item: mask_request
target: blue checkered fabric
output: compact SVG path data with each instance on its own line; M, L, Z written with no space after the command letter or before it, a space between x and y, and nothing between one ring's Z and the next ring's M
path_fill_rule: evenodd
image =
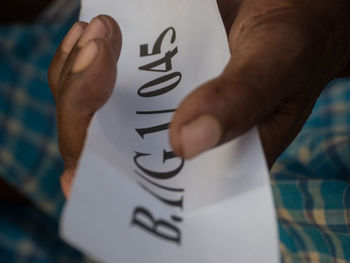
M319 99L310 118L301 132L294 142L280 158L272 170L272 181L279 224L280 238L280 245L284 262L289 263L305 262L340 263L350 262L350 79L343 79L332 82Z
M47 70L58 43L71 25L35 25L1 26L0 31L0 153L0 174L5 177L7 181L27 196L39 207L44 211L55 216L64 199L59 188L59 177L62 171L63 164L58 152L56 142L55 110L54 101L47 83Z
M63 262L85 262L81 255L63 243L57 236L57 223L64 199L61 193L58 180L63 168L63 163L57 150L54 102L47 84L47 70L57 46L76 18L77 14L62 24L9 25L0 27L0 176L20 191L32 201L35 207L0 205L0 262L36 262L40 263ZM300 134L293 143L279 159L272 171L272 185L278 218L282 261L286 263L315 262L327 263L332 262L337 263L350 262L350 79L335 80L323 93L315 107L313 113Z
M56 220L32 207L27 205L18 205L1 203L0 216L0 263L7 263L73 263L86 262L80 253L69 247L58 237L57 232L58 227Z
M0 25L0 176L31 200L34 206L26 205L12 205L0 202L0 263L27 262L47 263L56 262L62 263L71 262L84 262L83 256L65 244L59 239L57 223L64 198L60 189L59 177L63 169L63 162L58 153L56 139L55 108L54 101L47 83L47 70L54 53L62 39L78 16L77 12L63 23L52 24Z

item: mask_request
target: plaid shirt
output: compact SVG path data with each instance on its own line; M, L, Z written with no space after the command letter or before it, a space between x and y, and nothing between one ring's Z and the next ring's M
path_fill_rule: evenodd
M36 208L0 204L0 262L86 262L81 255L60 241L57 235L57 223L63 201L58 179L63 169L63 164L57 149L54 102L47 84L47 70L52 57L59 43L75 19L71 18L62 25L47 24L43 25L1 26L0 31L0 176L32 200ZM315 107L314 111L299 136L281 157L273 168L272 183L278 218L282 259L284 263L305 262L332 262L337 263L350 262L350 183L348 182L350 173L350 80L336 80L323 93Z
M280 244L284 262L328 262L341 263L350 262L350 79L334 80L325 90L316 105L312 114L302 131L286 152L282 155L273 169L272 176L272 183L279 224Z
M17 262L35 262L39 263L54 262L83 262L82 256L59 239L57 223L64 198L60 189L59 178L63 169L63 162L59 155L56 140L55 108L54 101L47 83L47 70L57 46L78 16L76 11L73 17L69 18L65 23L61 24L4 25L0 25L0 176L30 199L35 206L15 205L0 203L0 262L8 263Z

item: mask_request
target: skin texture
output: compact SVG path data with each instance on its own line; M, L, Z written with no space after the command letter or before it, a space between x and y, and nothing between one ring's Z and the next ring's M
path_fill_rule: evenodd
M245 0L238 1L218 0L219 7L227 32L232 58L221 75L197 88L183 101L174 115L170 130L170 140L175 152L186 159L192 158L209 149L233 139L258 125L267 161L270 167L298 133L309 116L318 97L328 82L337 77L349 75L350 42L350 2L346 0ZM49 82L57 104L59 147L66 164L66 170L62 177L63 191L68 195L74 171L82 149L89 123L95 111L105 103L111 93L116 79L115 68L120 51L122 38L117 23L109 16L100 16L89 23L79 22L74 34L69 33L57 51L49 70ZM93 52L87 52L78 58L88 46Z

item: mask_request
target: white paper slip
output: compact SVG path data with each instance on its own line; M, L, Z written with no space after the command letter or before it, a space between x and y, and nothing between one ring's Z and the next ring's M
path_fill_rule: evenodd
M87 21L99 14L109 14L117 20L122 30L123 46L118 65L118 77L115 89L110 100L93 118L72 190L70 199L65 208L61 224L61 233L64 239L84 252L104 262L136 263L141 262L202 262L248 262L277 263L279 259L277 229L268 172L256 128L230 143L208 152L190 161L185 161L173 154L168 138L168 127L175 110L185 96L201 84L219 75L229 60L230 54L225 30L215 0L82 0L81 19Z

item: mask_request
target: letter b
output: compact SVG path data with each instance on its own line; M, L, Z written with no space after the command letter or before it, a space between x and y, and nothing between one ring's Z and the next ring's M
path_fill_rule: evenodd
M136 225L140 227L144 230L158 237L175 243L179 245L181 242L181 233L179 229L175 226L168 222L164 220L155 220L152 215L149 211L142 207L137 207L134 211L132 220L131 224Z

